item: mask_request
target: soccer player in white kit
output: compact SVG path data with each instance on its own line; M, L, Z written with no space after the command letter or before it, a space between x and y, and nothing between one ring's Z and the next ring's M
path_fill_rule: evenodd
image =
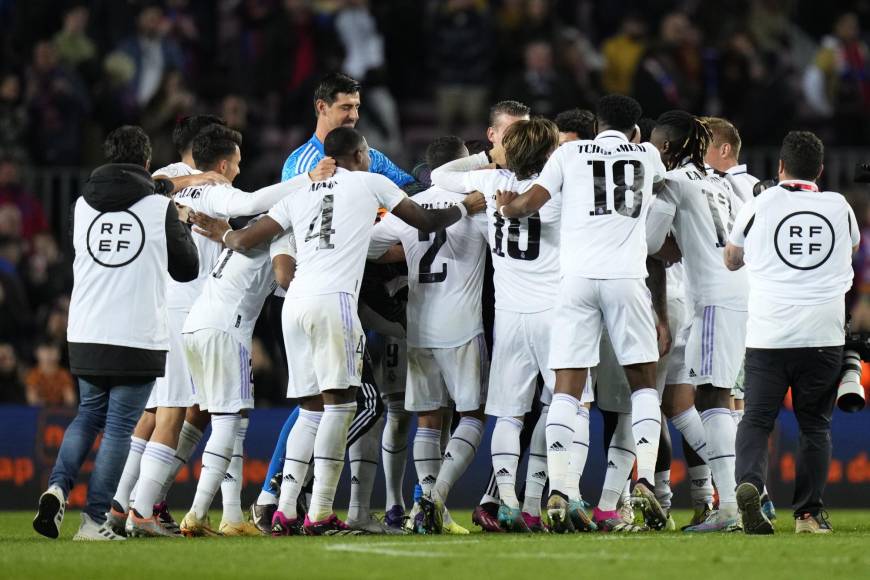
M667 519L652 491L660 429L660 409L655 377L658 346L649 293L645 285L647 252L645 223L653 193L653 184L663 178L665 170L657 151L649 144L634 144L629 141L639 131L636 125L641 116L641 107L633 98L608 94L597 103L597 138L592 141L574 141L563 144L550 158L532 188L522 195L499 193L497 203L504 218L525 218L542 208L551 199L561 197L560 289L552 328L549 366L556 371L556 386L547 421L546 434L551 493L546 507L555 531L563 532L572 529L568 513L570 458L569 451L577 426L578 409L590 368L598 365L600 336L606 324L619 362L624 366L632 391L632 429L637 448L638 478L634 493L645 500L649 519Z
M555 375L548 365L550 332L560 279L559 248L560 211L558 199L553 199L529 218L505 220L496 210L496 192L500 190L521 191L530 187L552 152L559 146L559 127L544 118L516 121L505 131L501 146L493 149L493 158L503 155L508 168L496 169L484 152L446 164L432 173L433 184L457 191L481 191L487 200L486 220L494 270L495 305L494 348L485 414L498 417L491 443L492 460L501 501L497 517L501 528L513 532L545 531L540 516L540 501L547 474L545 430L547 409L555 384ZM579 480L588 450L588 409L582 405L578 411L580 424L571 446L573 461L570 476L577 481L569 485L570 511L575 528L590 529L589 519L582 507L579 495ZM516 491L516 476L521 453L520 438L524 415L531 410L539 372L544 378L544 407L534 431L530 449L524 502L521 510Z
M709 131L700 119L684 111L670 111L659 117L650 141L661 151L662 158L669 170L658 200L673 207L673 226L677 244L682 252L686 278L687 296L693 319L685 350L686 365L689 369L689 379L696 387L695 404L701 415L707 442L706 458L719 492L719 510L712 512L704 522L685 528L687 532L733 531L739 527L735 491L734 471L736 426L730 412L730 395L742 365L745 348L748 285L745 273L728 271L723 262L723 253L734 218L741 202L725 179L705 169L703 159L710 141Z
M481 296L485 261L486 239L485 223L480 220L461 220L433 234L422 234L393 215L388 214L374 227L368 258L377 260L396 244L402 245L408 266L407 343L408 370L405 397L405 410L418 413L418 424L413 447L414 462L423 494L413 528L419 533L441 533L443 529L443 508L451 488L472 461L481 441L484 428L481 407L488 375L489 358L483 334ZM425 208L448 208L462 202L464 195L433 186L415 196L414 200ZM449 406L452 400L461 418L447 445L442 458L441 445L442 409ZM468 153L460 138L453 138L452 142L458 156L467 157Z
M202 275L210 269L211 261L201 252L203 241L194 236L199 255L200 276L192 282L181 283L169 278L167 284L167 307L169 312L170 342L165 375L157 379L144 412L131 438L131 446L118 487L113 498L107 521L116 533L124 535L135 488L139 479L143 455L150 440L175 450L173 460L180 454L183 458L187 449L192 452L202 435L201 431L191 424L184 422L185 410L193 404L193 395L181 345L181 328L192 303L189 288L201 288ZM210 115L195 115L180 119L174 128L172 138L182 160L152 172L153 177L175 178L199 173L193 154L193 143L196 136L208 126L225 124L221 118ZM178 526L172 517L165 500L165 492L161 492L154 506L142 513L146 517L156 516L163 527L177 534ZM211 164L203 170L214 170L232 180L233 160L226 154L223 165ZM182 450L178 451L179 440L184 442ZM154 448L147 454L152 457ZM193 445L186 444L193 439ZM184 463L177 461L179 467Z
M273 532L295 529L295 505L310 459L314 457L314 490L303 528L307 535L323 535L348 529L333 512L334 496L344 460L348 428L356 410L355 389L360 385L365 338L358 318L356 300L370 238L379 206L427 233L447 227L464 216L484 209L481 195L466 196L461 203L446 209L425 211L385 177L369 173L370 159L365 139L354 129L340 126L329 133L324 143L325 153L336 160L338 168L333 178L312 185L307 191L291 195L270 210L268 215L249 227L224 235L226 247L243 252L291 228L298 249L298 266L293 283L289 287L281 315L291 375L288 397L301 399L301 413L288 438L288 455L300 460L285 462L280 503L273 519Z

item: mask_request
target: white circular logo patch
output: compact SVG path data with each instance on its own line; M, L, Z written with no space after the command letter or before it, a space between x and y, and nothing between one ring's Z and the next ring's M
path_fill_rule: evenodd
M774 236L775 248L780 259L789 267L800 270L811 270L817 268L826 262L832 253L835 239L833 227L829 220L822 215L814 212L803 211L793 213L785 217L776 228Z
M145 239L145 233L143 224L137 216L131 212L126 210L121 212L102 213L95 218L88 228L86 241L89 253L95 262L105 267L114 268L125 266L134 261L139 255L144 247Z

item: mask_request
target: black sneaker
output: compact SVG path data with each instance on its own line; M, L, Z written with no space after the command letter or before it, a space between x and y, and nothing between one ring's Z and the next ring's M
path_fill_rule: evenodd
M761 508L761 501L758 489L752 483L744 482L739 485L736 489L736 497L739 510L741 514L744 533L751 535L769 535L774 533L774 528L770 520L766 517Z
M270 534L272 530L273 517L278 507L276 504L269 504L261 505L255 503L251 505L249 512L249 516L252 523L264 534Z

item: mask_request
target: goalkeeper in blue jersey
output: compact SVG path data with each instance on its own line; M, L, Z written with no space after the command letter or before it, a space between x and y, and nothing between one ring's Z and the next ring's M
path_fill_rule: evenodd
M361 84L349 76L339 73L331 73L322 79L314 92L314 106L317 117L315 133L308 141L293 151L284 163L281 180L286 181L302 173L312 172L319 163L332 163L324 156L323 141L330 131L341 126L354 127L359 119L360 93ZM370 378L359 392L358 411L350 428L348 446L351 459L352 476L358 483L352 486L351 508L348 517L348 525L372 533L387 533L391 531L370 516L368 509L381 441L362 442L358 445L354 445L380 417L383 407L379 394ZM272 480L276 474L280 476L285 457L287 437L299 414L297 407L287 419L280 433L260 495L251 509L252 520L264 532L271 531L272 517L277 506L280 482ZM369 171L383 175L400 187L414 185L415 179L396 165L377 149L370 149L371 165ZM366 374L371 378L371 368L366 368ZM377 311L382 309L370 304Z

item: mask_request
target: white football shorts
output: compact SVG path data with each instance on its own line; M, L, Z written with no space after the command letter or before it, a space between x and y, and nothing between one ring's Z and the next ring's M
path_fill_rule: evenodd
M550 332L554 309L533 313L522 313L495 309L493 353L485 411L487 415L499 417L520 417L531 410L537 387L537 378L540 373L544 380L544 390L547 394L541 400L550 401L555 384L555 373L548 366L550 346Z
M346 389L361 386L365 336L357 314L357 304L354 296L346 293L333 293L323 295L301 298L286 297L282 311L282 324L289 369L288 398L299 398L317 395L326 390Z
M254 389L251 356L249 350L228 333L220 330L207 328L183 334L185 353L192 380L197 387L197 402L202 410L212 413L237 413L242 410L254 408Z
M145 409L153 409L157 407L176 407L185 408L193 406L197 402L196 388L191 378L186 358L182 329L188 314L187 310L169 309L168 313L169 329L169 349L166 359L165 376L157 378Z
M598 366L602 329L608 330L615 355L621 366L658 361L658 349L650 293L642 279L591 279L574 276L564 276L561 281L551 332L551 344L549 366L554 369L571 368L590 368Z
M712 384L717 387L731 389L735 386L744 360L746 339L747 312L728 309L716 306L705 306L697 305L694 310L694 316L686 347L686 365L689 370L690 383L696 385Z
M687 306L683 298L668 298L668 311L669 327L672 340L671 350L657 362L656 387L661 397L665 385L692 384L689 378L688 368L685 361L685 350L691 327L691 320Z
M468 412L478 410L486 396L489 366L489 357L483 334L480 334L464 344L456 347L442 348L428 348L408 347L408 362L407 385L405 393L405 407L407 411L418 412L434 411L447 406L453 401L457 412Z

